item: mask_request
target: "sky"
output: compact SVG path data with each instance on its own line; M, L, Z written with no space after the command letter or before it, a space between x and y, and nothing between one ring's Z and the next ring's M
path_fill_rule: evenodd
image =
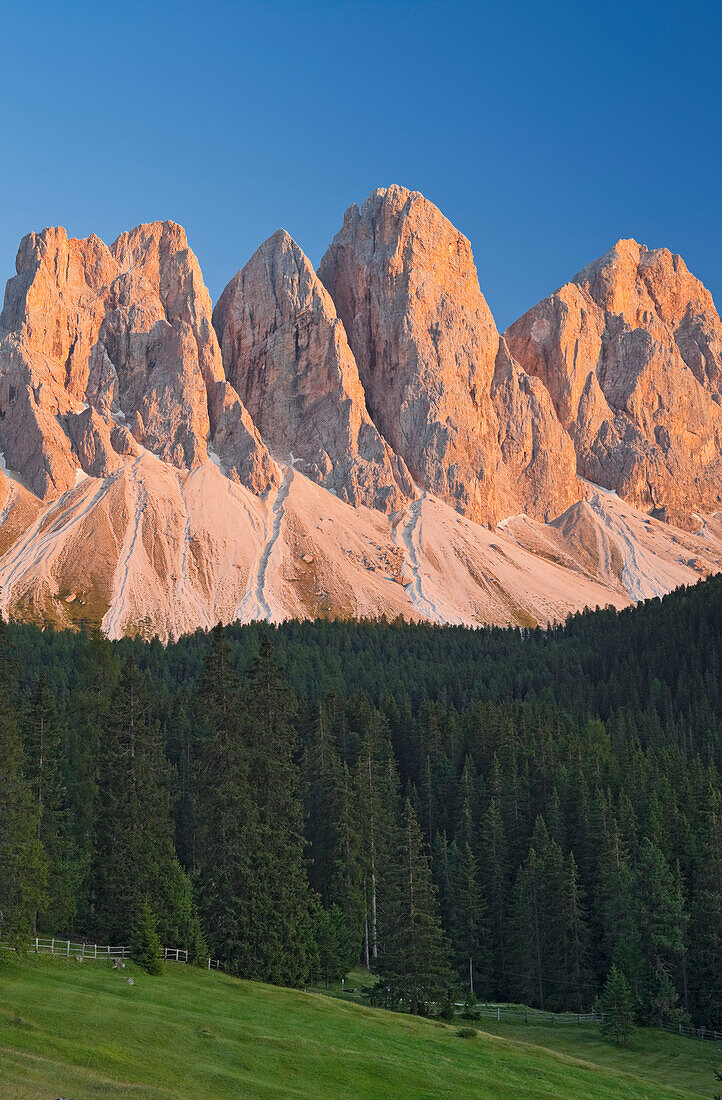
M282 225L317 265L351 203L361 203L373 188L396 183L421 191L471 240L482 289L501 330L623 236L678 252L722 305L722 4L718 0L589 2L363 2L205 2L40 3L0 0L0 102L4 155L0 168L0 280L12 275L18 242L27 231L60 224L74 237L96 233L109 243L123 230L144 221L169 218L184 225L215 302L227 282L269 235Z

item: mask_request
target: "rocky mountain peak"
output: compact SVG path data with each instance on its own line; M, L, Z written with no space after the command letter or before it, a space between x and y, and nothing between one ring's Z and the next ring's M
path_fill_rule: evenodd
M343 325L328 294L301 249L283 229L269 238L224 289L213 315L228 379L238 392L271 451L283 462L294 462L310 478L355 505L364 504L392 512L411 489L409 476L383 441L367 412L365 395Z
M75 484L78 469L100 477L118 466L117 440L126 456L131 446L117 426L122 423L138 444L177 467L190 470L207 459L208 436L222 422L222 438L234 446L223 456L230 470L260 490L279 476L236 396L227 385L211 319L211 304L198 264L181 227L172 222L154 222L122 234L109 249L97 236L70 240L62 227L24 237L16 261L17 275L8 282L0 325L0 451L40 497L54 497ZM95 410L95 417L84 415L88 405Z
M606 254L583 269L574 279L515 322L505 334L511 352L527 372L541 379L549 391L560 419L574 441L579 472L646 509L665 507L674 511L716 509L722 502L722 422L719 405L722 370L722 326L709 293L688 270L681 258L664 249L650 250L632 240L621 240Z
M75 240L60 227L29 234L21 243L0 319L0 613L60 624L89 623L114 637L138 630L166 638L231 619L394 615L457 623L547 623L590 604L626 604L722 569L722 326L709 293L677 255L624 239L499 335L479 284L470 243L422 194L393 185L350 207L317 272L298 244L282 229L263 243L227 286L214 309L183 227L171 221L138 225L107 246L96 236Z
M524 460L514 449L520 435L501 426L492 388L500 337L480 288L469 241L423 195L395 186L374 191L360 208L352 205L319 268L319 276L328 288L347 331L374 421L395 452L403 458L418 485L442 497L470 518L488 523L523 507L560 510L571 502L570 488L575 480L573 460L569 448L564 446L558 460L557 489L528 498L521 482L510 473ZM520 372L510 372L498 395L505 413L513 406L531 413L518 387ZM542 400L534 404L535 430L546 439L550 406ZM536 446L526 458L533 464L545 448Z

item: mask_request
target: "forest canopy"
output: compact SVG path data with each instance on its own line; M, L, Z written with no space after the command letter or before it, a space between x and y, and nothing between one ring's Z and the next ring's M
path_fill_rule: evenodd
M720 666L722 579L714 579L628 610L585 613L549 630L478 629L384 622L329 622L237 625L189 636L170 646L130 639L119 642L16 624L2 627L0 642L0 936L19 943L33 932L78 932L105 942L131 942L141 918L154 921L161 941L200 957L209 951L236 974L284 984L339 978L358 962L368 966L371 995L380 1002L422 1012L429 1001L462 994L578 1011L588 1009L612 976L624 975L639 1020L666 1025L689 1017L697 1024L722 1024L722 710Z

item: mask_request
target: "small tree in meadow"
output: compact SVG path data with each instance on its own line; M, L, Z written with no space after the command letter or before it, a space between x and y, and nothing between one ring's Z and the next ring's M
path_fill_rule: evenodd
M163 953L156 927L156 920L152 909L146 897L142 904L137 923L132 947L134 960L151 975L158 975L162 973L163 967Z
M620 1043L628 1037L634 1029L634 1002L631 989L623 972L613 965L609 972L603 993L597 1000L597 1011L603 1015L601 1027L601 1033L606 1036L611 1035Z

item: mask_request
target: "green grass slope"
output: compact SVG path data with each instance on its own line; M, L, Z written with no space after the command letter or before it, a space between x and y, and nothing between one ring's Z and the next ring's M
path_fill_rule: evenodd
M116 972L107 965L56 958L7 959L0 970L0 1096L20 1100L28 1098L127 1096L147 1100L175 1097L216 1098L226 1097L375 1098L414 1100L439 1097L543 1100L651 1100L708 1095L713 1051L700 1049L706 1044L675 1040L687 1052L684 1070L661 1035L658 1049L648 1038L627 1063L614 1049L597 1041L562 1051L547 1048L546 1028L513 1038L481 1032L473 1039L460 1038L455 1027L377 1010L312 993L282 990L176 964L168 965L162 978L150 978L133 966Z

